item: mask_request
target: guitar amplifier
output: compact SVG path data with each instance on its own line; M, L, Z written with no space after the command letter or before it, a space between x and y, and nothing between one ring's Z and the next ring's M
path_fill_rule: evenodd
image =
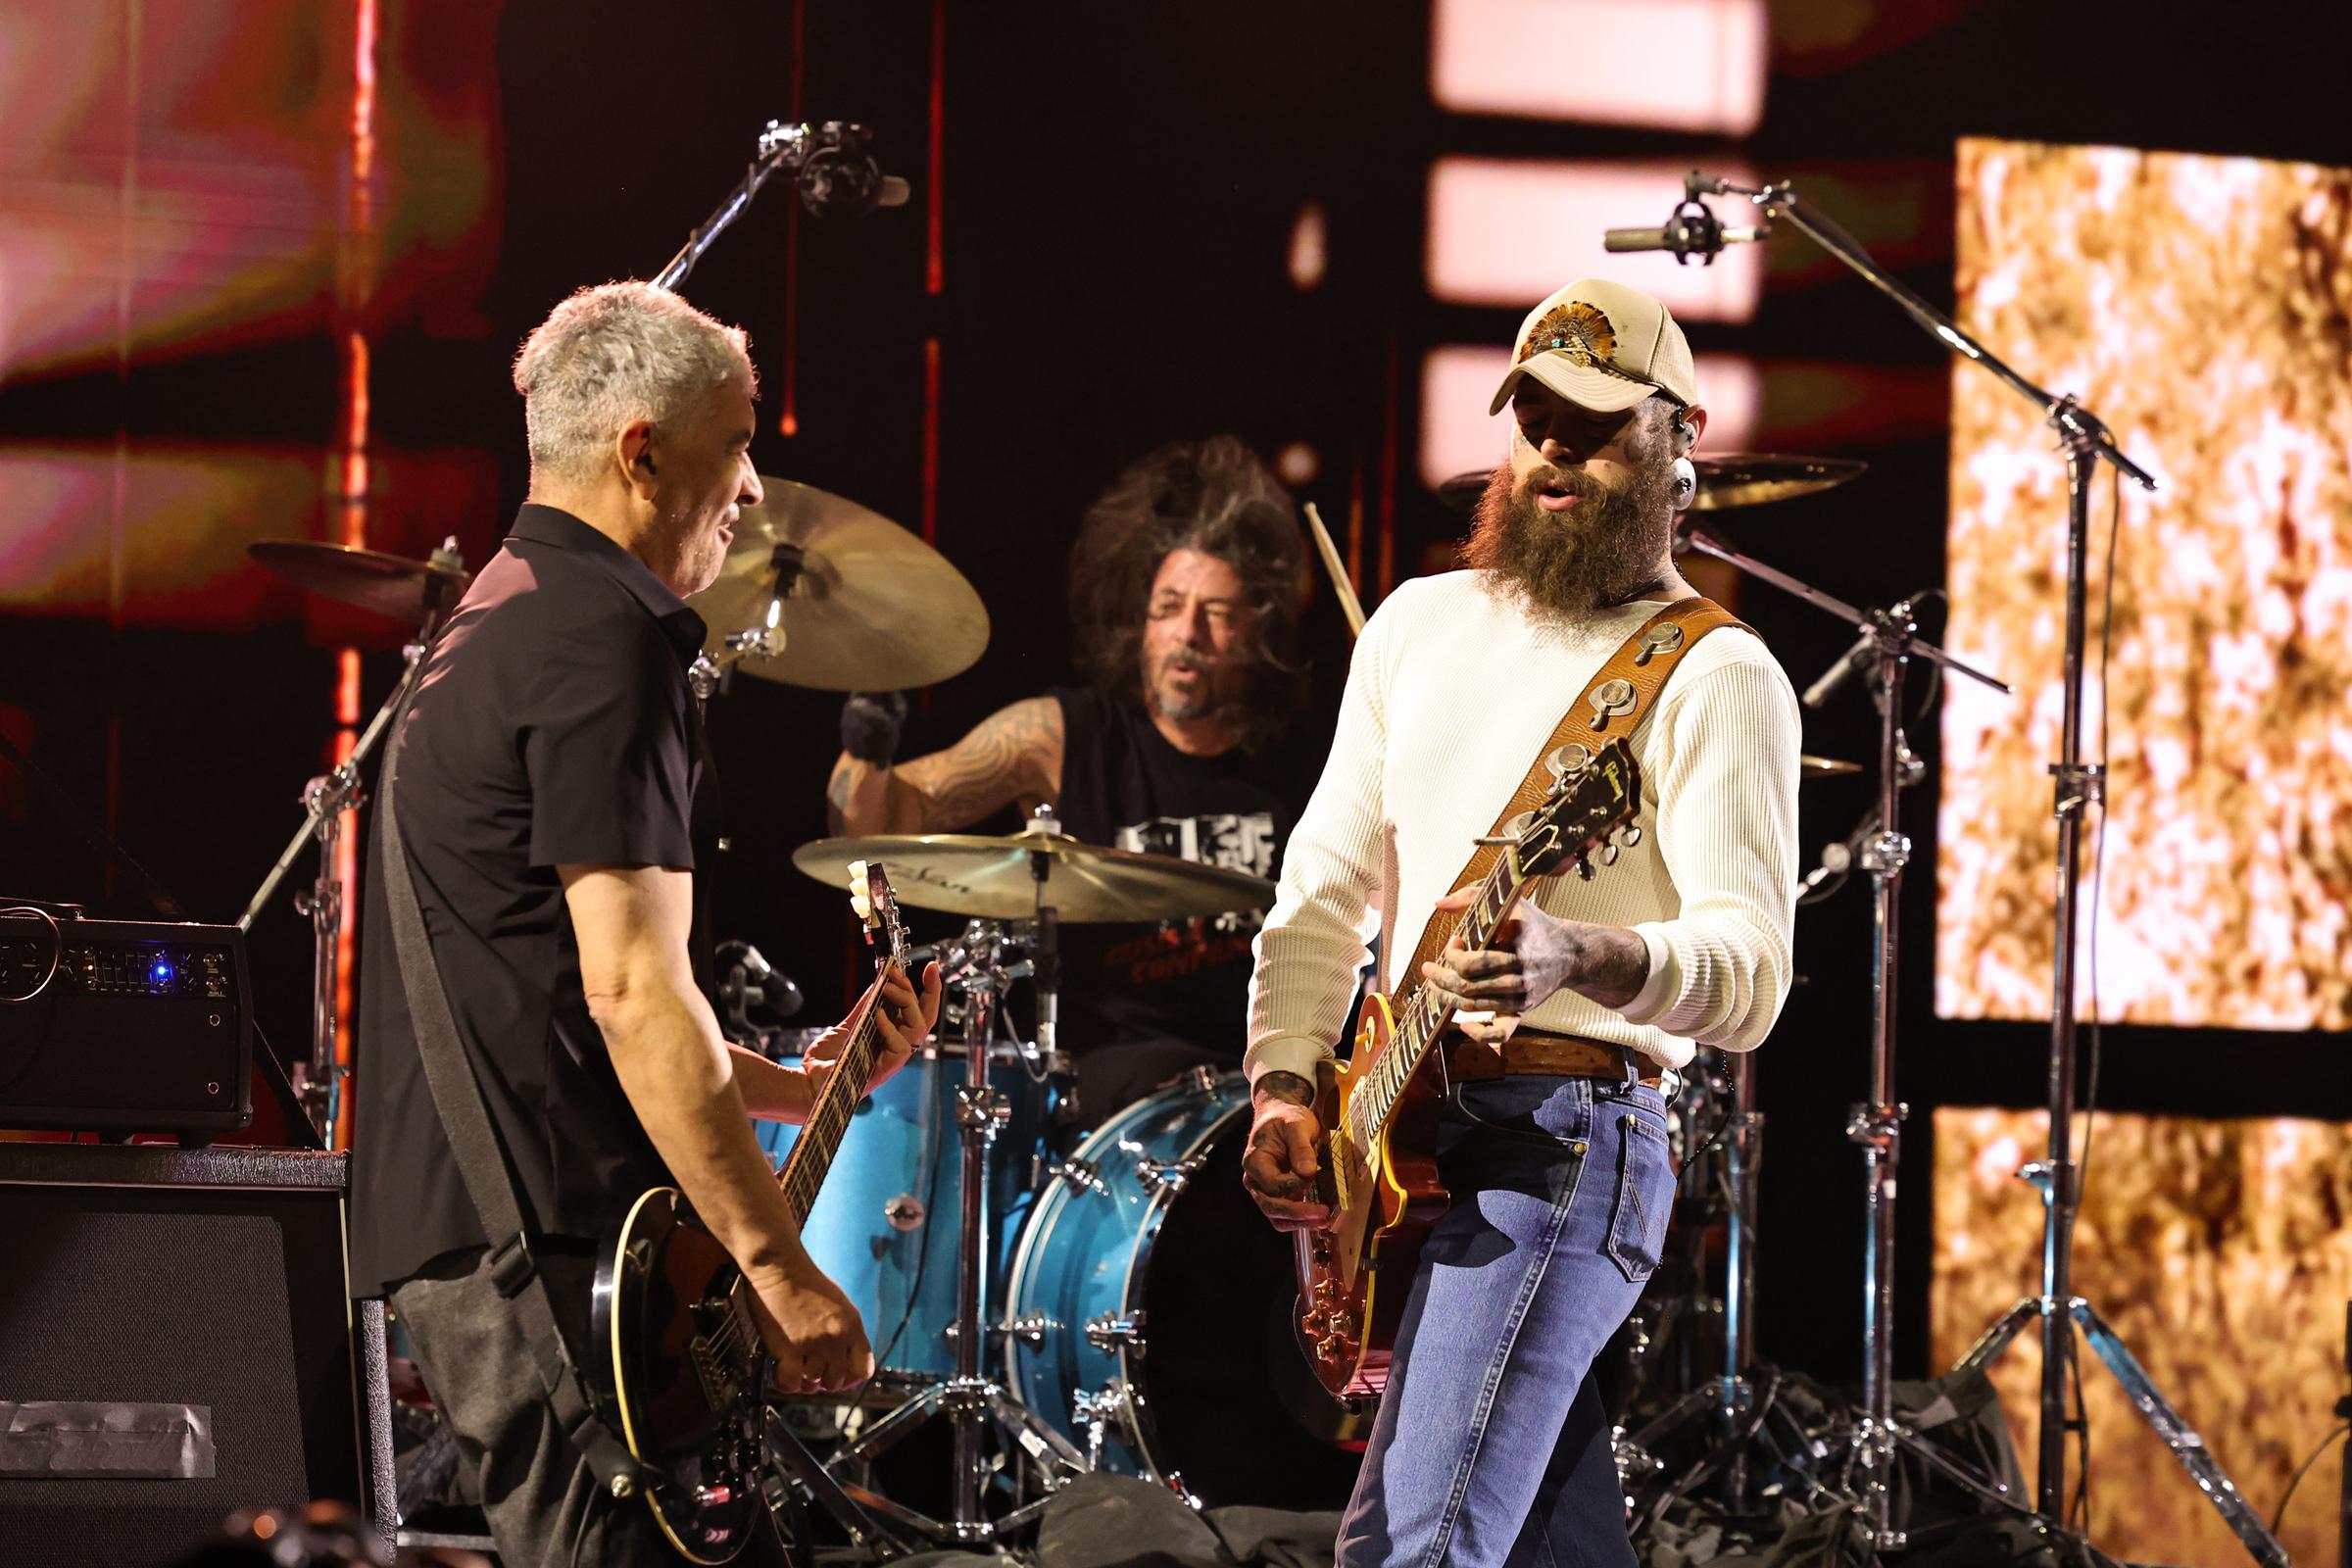
M241 1130L251 1122L251 1004L243 935L235 926L101 920L55 912L59 906L0 906L0 1127L60 1129L110 1134L177 1132L183 1143L203 1143L217 1133Z

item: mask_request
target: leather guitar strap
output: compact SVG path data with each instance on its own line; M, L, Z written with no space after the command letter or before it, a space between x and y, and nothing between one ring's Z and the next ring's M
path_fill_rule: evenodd
M1498 838L1507 822L1544 801L1553 780L1545 760L1559 748L1574 742L1597 751L1604 743L1630 733L1645 717L1679 660L1706 634L1726 625L1748 629L1726 610L1701 596L1670 603L1637 629L1599 668L1557 723L1486 837ZM1456 911L1433 911L1407 965L1396 974L1391 1004L1399 1009L1419 982L1421 964L1435 960L1460 922ZM1456 891L1484 880L1501 851L1499 844L1480 844L1449 887Z
M466 1054L431 950L394 807L401 734L424 661L415 663L384 753L378 795L382 870L402 983L430 1096L485 1236L492 1239L492 1278L531 1343L538 1379L564 1431L610 1494L649 1489L662 1479L633 1456L600 1410L559 1324L535 1254L513 1171Z

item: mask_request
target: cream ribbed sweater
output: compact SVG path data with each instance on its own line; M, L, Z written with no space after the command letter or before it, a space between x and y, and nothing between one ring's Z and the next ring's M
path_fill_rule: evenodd
M1459 571L1404 583L1371 616L1354 650L1332 752L1314 795L1286 849L1278 900L1256 941L1247 1069L1312 1073L1343 1034L1371 935L1380 936L1378 988L1392 991L1432 908L1490 826L1565 709L1613 651L1659 608L1655 601L1626 605L1571 626L1535 620L1479 572ZM1798 709L1788 677L1754 636L1723 627L1686 653L1632 743L1642 776L1642 841L1587 884L1570 873L1539 880L1535 899L1553 915L1633 928L1646 942L1651 967L1642 995L1615 1010L1564 990L1529 1013L1526 1026L1625 1044L1669 1066L1688 1063L1696 1044L1750 1050L1770 1030L1790 986L1790 935L1797 872Z

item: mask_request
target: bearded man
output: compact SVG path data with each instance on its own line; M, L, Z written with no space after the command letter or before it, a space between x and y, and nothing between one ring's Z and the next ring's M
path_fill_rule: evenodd
M1672 1187L1659 1080L1704 1045L1749 1050L1771 1027L1789 987L1799 721L1790 683L1758 639L1734 623L1686 649L1629 739L1641 775L1641 841L1593 880L1542 879L1489 951L1471 955L1455 937L1418 975L1375 974L1384 991L1419 979L1461 1011L1440 1048L1447 1085L1434 1151L1453 1202L1422 1247L1365 1459L1339 1540L1343 1564L1633 1563L1604 1411L1587 1372L1659 1260ZM1312 1230L1331 1218L1317 1199L1315 1089L1376 931L1384 969L1395 966L1432 908L1462 909L1450 881L1576 698L1608 658L1666 605L1697 597L1673 566L1673 515L1696 488L1687 458L1707 424L1685 334L1657 300L1608 281L1581 280L1532 311L1492 410L1511 406L1515 431L1475 516L1465 570L1406 583L1382 604L1357 642L1331 759L1289 848L1278 900L1257 941L1247 1056L1255 1108L1243 1180L1278 1227Z
M1093 681L1009 705L942 752L895 762L906 709L903 699L855 695L843 710L843 750L827 788L834 833L948 832L971 826L1011 804L1025 812L1050 803L1064 833L1090 844L1187 858L1271 878L1305 791L1296 730L1305 692L1297 640L1302 547L1291 496L1241 440L1223 435L1163 447L1124 470L1089 511L1070 557L1069 600L1080 659ZM1208 919L1062 928L1061 1039L1074 1058L1079 1117L1090 1126L1192 1066L1238 1067L1233 1029L1243 1005L1258 910Z

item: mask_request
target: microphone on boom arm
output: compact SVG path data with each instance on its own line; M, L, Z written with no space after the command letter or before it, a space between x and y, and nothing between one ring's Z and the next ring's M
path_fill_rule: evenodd
M803 128L805 147L794 176L803 205L812 217L861 217L879 208L904 206L911 192L906 178L884 174L868 146L868 134L863 126L839 122L830 122Z
M1721 184L1695 172L1686 179L1686 193L1663 226L1652 228L1612 228L1604 231L1604 250L1611 253L1665 251L1673 254L1679 265L1687 265L1694 255L1708 266L1727 244L1755 242L1769 235L1770 223L1727 228L1698 197Z

